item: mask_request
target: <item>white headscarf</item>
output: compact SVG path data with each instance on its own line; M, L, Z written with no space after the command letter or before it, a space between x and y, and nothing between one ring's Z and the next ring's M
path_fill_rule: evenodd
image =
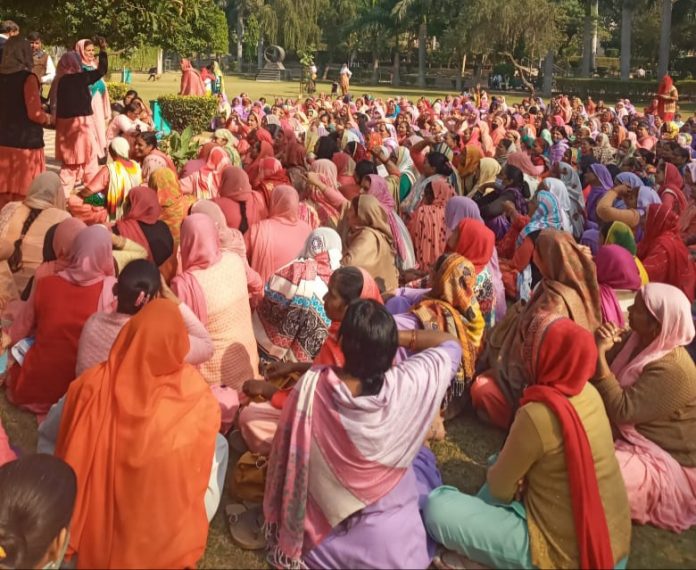
M305 259L312 258L321 253L328 252L331 269L336 270L340 265L343 254L342 249L343 248L342 241L339 235L335 230L325 227L320 227L312 232L308 237L305 243L303 250L300 254L300 257Z

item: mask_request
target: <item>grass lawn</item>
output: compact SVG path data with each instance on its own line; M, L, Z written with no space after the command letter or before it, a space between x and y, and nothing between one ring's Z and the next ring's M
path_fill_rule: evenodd
M246 93L254 100L264 96L271 103L275 97L299 97L299 82L261 82L237 76L225 76L226 91L230 99L242 92ZM159 81L147 81L147 74L141 73L133 73L132 87L146 100L156 99L159 95L178 93L180 78L180 73L169 72L162 75ZM353 85L353 92L356 97L367 92L375 96L390 97L405 95L413 100L423 96L432 98L449 94L454 94L454 91L422 89L411 87L403 87L395 88L388 85L373 86ZM519 92L501 92L505 97L509 105L520 102L525 95ZM696 103L685 103L680 105L681 112L687 114L696 111ZM320 82L317 87L319 92L330 93L331 87L330 82ZM111 79L116 82L120 77L120 73L114 72ZM640 103L634 102L638 108L647 107L648 102ZM611 105L611 100L606 102Z
M448 438L434 447L445 484L453 485L466 492L475 493L485 480L486 458L500 449L505 435L497 430L483 426L471 416L465 415L447 423ZM629 568L696 568L696 527L680 535L663 531L650 526L634 526ZM228 499L225 493L220 509L211 526L206 551L199 568L268 568L261 553L246 552L235 546L229 537L223 514ZM7 402L4 391L0 391L0 417L13 445L27 452L34 450L36 443L36 422L33 415L19 411Z
M505 434L484 426L469 416L462 416L447 424L448 436L446 441L434 447L445 483L456 486L466 492L472 493L478 490L485 478L486 458L501 448ZM649 526L634 526L631 555L629 561L629 568L696 568L696 528L678 536ZM268 568L262 554L245 552L231 542L222 513L228 500L225 494L218 514L212 522L205 554L199 568ZM0 417L13 445L25 452L34 451L36 444L36 422L33 415L19 411L7 402L4 391L0 390ZM276 96L295 97L298 93L298 83L264 83L228 76L225 80L228 94L248 93L254 99L264 95L269 100ZM168 73L157 82L147 82L146 74L134 74L133 87L146 99L152 99L161 94L178 92L179 73ZM384 96L406 94L410 97L444 95L442 91L423 91L415 89L393 89L389 87L376 88L356 86L355 93L368 92ZM508 102L518 101L522 96L507 94ZM319 88L326 92L331 87L323 83Z

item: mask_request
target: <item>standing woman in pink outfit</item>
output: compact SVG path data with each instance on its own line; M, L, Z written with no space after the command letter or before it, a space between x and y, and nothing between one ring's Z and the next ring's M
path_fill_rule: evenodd
M56 123L56 158L62 162L60 177L66 197L70 197L76 182L88 183L97 173L99 169L93 123L92 97L89 86L100 80L108 70L108 60L106 52L106 42L102 39L100 43L99 65L97 69L83 72L79 55L73 51L65 53L61 58L57 67L57 75L53 82L49 96L53 115Z
M93 112L93 132L96 142L96 147L98 160L103 163L106 158L107 136L107 125L111 118L111 109L107 86L102 78L90 85L91 99L91 104ZM83 71L91 71L98 68L98 63L94 53L95 45L88 39L82 39L77 42L75 50L80 57Z
M49 123L50 117L41 110L39 79L32 72L33 61L31 45L24 39L13 37L5 42L3 59L0 65L0 151L0 208L10 201L22 201L32 181L45 170L43 131L42 125Z

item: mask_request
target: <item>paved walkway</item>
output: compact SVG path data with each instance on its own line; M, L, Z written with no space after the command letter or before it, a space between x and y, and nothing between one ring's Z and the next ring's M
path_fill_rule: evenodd
M58 173L60 169L60 163L55 158L55 130L51 129L44 129L44 141L45 145L44 150L47 170Z

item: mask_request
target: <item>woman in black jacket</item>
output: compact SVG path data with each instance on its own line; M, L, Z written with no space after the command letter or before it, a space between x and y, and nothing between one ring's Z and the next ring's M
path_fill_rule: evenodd
M100 37L98 43L100 48L98 69L83 71L80 56L74 51L67 52L61 58L58 64L56 78L53 83L50 95L52 111L56 119L56 158L62 161L60 176L66 197L71 194L76 182L88 183L97 173L99 169L96 145L92 125L94 119L91 101L92 97L89 86L98 81L107 73L108 65L106 41Z

